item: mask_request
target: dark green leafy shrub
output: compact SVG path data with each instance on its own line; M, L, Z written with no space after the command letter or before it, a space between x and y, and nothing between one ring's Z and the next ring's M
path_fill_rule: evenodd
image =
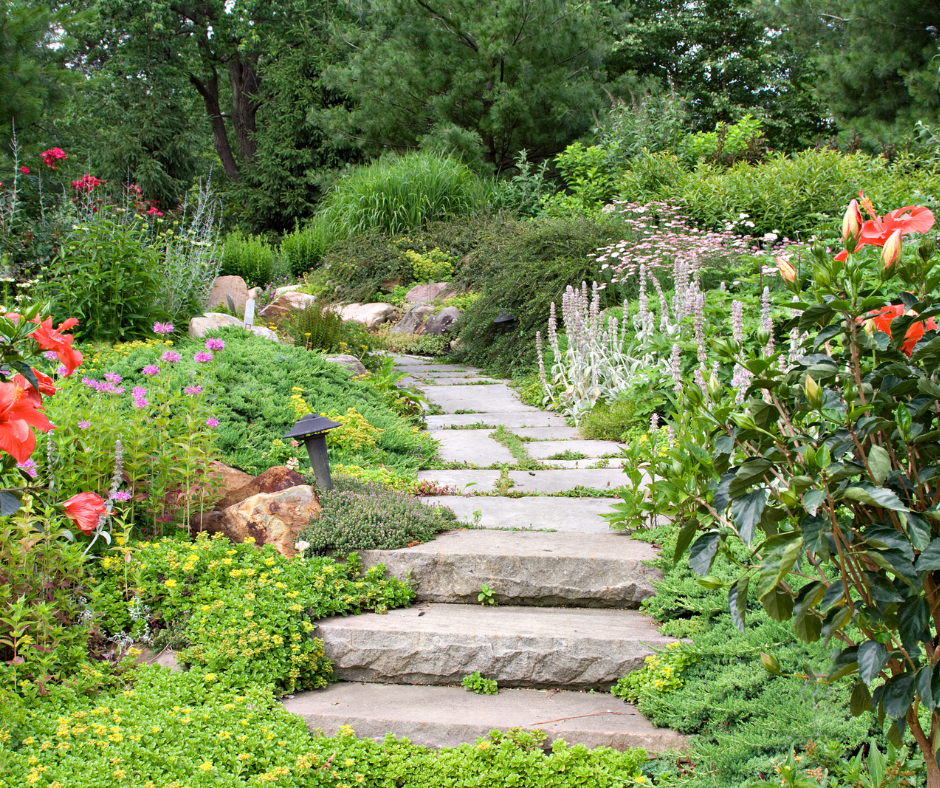
M260 236L244 235L237 230L226 237L222 253L221 274L239 276L252 286L265 286L272 277L275 265L275 249Z
M600 440L625 441L633 433L639 430L645 433L649 425L652 414L665 405L666 400L662 393L653 390L644 392L642 397L637 391L635 396L599 403L584 415L578 426L586 439Z
M464 263L463 268L481 283L482 293L461 318L458 327L460 342L457 354L460 359L503 372L525 369L535 364L535 332L544 332L552 301L560 309L562 296L567 286L597 279L598 263L588 255L622 235L624 229L617 219L576 217L505 222L481 244ZM504 309L517 317L509 331L492 322ZM617 292L610 288L605 294L611 305L629 291ZM458 279L467 276L458 271Z
M309 543L308 555L321 555L333 552L341 554L356 550L379 549L397 549L433 539L436 534L453 527L457 517L446 507L424 505L419 498L403 493L387 490L381 485L369 482L340 483L339 488L321 494L322 511L301 534L301 539Z
M332 243L332 238L322 221L315 221L305 227L296 229L292 232L284 235L281 240L280 255L285 259L291 275L298 277L311 270L319 267L325 254Z
M91 218L75 226L62 246L61 250L42 277L37 295L50 300L55 324L71 316L80 320L73 333L84 340L122 341L150 335L153 321L165 319L165 314L153 308L160 294L159 273L161 252L151 241L149 223L136 214L126 223L103 209Z
M300 310L293 311L286 329L296 344L309 350L337 351L340 347L340 343L346 343L347 334L342 316L324 300L320 299Z

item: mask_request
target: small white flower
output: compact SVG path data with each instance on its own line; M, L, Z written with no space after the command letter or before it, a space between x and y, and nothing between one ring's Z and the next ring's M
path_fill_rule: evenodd
M294 547L299 552L303 552L307 550L310 546L309 542L301 540L295 543Z

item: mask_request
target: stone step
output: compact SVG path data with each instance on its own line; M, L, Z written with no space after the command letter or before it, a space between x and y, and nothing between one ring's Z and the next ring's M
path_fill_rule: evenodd
M655 728L634 708L608 694L516 689L501 690L496 696L478 695L456 687L364 684L341 682L319 691L301 693L284 701L285 709L303 718L312 732L320 728L328 736L334 736L342 725L350 725L359 736L381 740L388 733L407 738L414 744L433 748L454 747L484 738L494 729L505 731L514 728L544 731L548 736L546 744L562 738L570 745L581 744L588 747L607 746L620 751L637 746L653 752L686 748L686 738L670 730Z
M428 401L439 406L449 413L453 413L457 410L490 411L503 413L516 412L538 414L543 413L539 409L522 403L515 391L502 383L496 384L475 384L455 386L426 386L422 389Z
M627 673L642 667L645 657L673 641L657 632L650 619L637 611L572 608L492 607L446 604L426 604L381 615L372 613L348 617L338 616L320 621L314 635L323 639L326 655L334 664L337 675L349 681L456 686L475 670L507 687L542 687L584 689L607 689Z
M579 487L614 491L628 480L619 468L592 469L588 468L557 469L534 471L509 471L513 491L535 495L567 492ZM417 475L419 480L433 482L441 486L455 487L458 494L488 493L495 490L501 474L496 470L457 470L419 471Z
M439 443L438 455L443 462L464 462L485 467L495 463L516 464L516 459L505 445L491 438L489 430L448 430L435 432L434 437Z
M593 440L569 440L553 440L533 442L526 442L525 447L530 458L543 460L560 453L571 452L582 454L586 458L598 458L604 455L613 455L618 458L622 456L621 447L623 445L611 441Z
M654 595L653 582L661 578L661 572L647 565L657 554L650 545L616 533L594 534L475 530L461 530L442 534L430 542L398 550L372 550L359 552L365 567L383 563L393 577L405 577L409 572L420 602L478 604L477 596L483 583L493 590L496 602L520 606L569 606L599 608L637 608L642 600Z
M526 530L551 529L556 531L598 534L611 534L608 522L600 516L608 512L617 499L605 498L525 497L513 498L494 496L467 496L445 495L422 498L426 504L447 506L455 513L460 521L488 529L522 529ZM478 474L494 474L499 475L497 471L477 471ZM473 486L468 492L481 488Z
M498 411L494 409L483 413L461 414L429 415L425 419L429 430L438 430L464 427L479 424L494 428L500 426L504 426L511 430L529 427L537 428L566 427L565 419L557 414L537 410L523 411ZM478 410L481 405L477 402L474 407L469 409Z

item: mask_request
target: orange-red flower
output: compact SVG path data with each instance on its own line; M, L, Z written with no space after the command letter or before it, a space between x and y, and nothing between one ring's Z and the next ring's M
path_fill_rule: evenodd
M870 312L866 324L867 330L877 329L891 337L891 324L894 319L906 313L905 305L891 305ZM906 333L901 349L907 356L911 356L914 348L919 340L924 336L926 330L937 330L937 323L931 318L911 324Z
M83 492L76 495L64 502L65 513L85 535L93 533L97 527L101 516L107 513L105 503L101 497L91 492Z
M0 382L0 449L12 455L19 463L24 463L30 457L36 446L36 438L30 427L46 432L54 428L42 411L41 395L31 387L21 375L15 375L12 382Z
M783 279L788 282L795 282L796 271L786 258L779 256L775 258L775 262L780 273Z
M62 332L77 325L78 321L74 318L68 318L57 328L52 328L52 319L50 317L45 319L31 335L42 350L55 352L58 359L66 368L65 376L70 375L74 369L82 363L83 358L81 353L73 348L74 337L70 334L63 334Z
M38 382L40 395L41 394L48 397L54 396L57 391L57 389L52 379L48 376L32 367L32 370Z
M883 246L895 231L900 231L901 235L926 232L934 225L934 217L931 211L924 207L907 206L895 210L883 217L876 216L863 224L859 241L860 245L868 245Z

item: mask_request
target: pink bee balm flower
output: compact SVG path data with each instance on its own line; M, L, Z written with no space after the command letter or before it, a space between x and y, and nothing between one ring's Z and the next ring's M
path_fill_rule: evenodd
M172 333L176 329L172 323L165 323L155 322L153 328L154 332L158 334L168 334Z
M219 421L217 419L213 418L208 418L206 421L206 425L209 427L214 428L218 426L219 426Z
M143 387L138 386L133 388L132 392L132 396L136 399L145 398L148 391Z
M194 396L198 395L202 393L202 387L197 385L190 385L184 388L184 393L190 396Z
M111 382L116 384L121 382L122 378L121 376L115 373L105 373L105 379Z
M126 501L130 500L132 494L128 491L115 491L111 492L109 496L111 500L118 501Z
M174 351L167 351L162 354L161 359L169 363L178 363L181 359L180 355Z
M47 351L42 354L46 359L51 361L55 361L57 357L55 351Z
M149 376L154 376L158 374L160 370L159 366L155 365L148 365L143 368L143 374Z
M59 365L56 371L56 374L60 376L67 376L68 372L67 368L63 365Z
M201 363L207 363L213 361L213 354L210 352L198 352L194 354L194 361Z
M216 338L210 338L206 340L205 345L206 349L212 351L218 351L224 349L224 341L220 339Z
M148 407L149 403L146 399L140 398L136 398L133 400L133 404L136 409L142 409Z
M83 430L88 429L91 425L92 424L88 421L79 421L77 426L81 429Z

